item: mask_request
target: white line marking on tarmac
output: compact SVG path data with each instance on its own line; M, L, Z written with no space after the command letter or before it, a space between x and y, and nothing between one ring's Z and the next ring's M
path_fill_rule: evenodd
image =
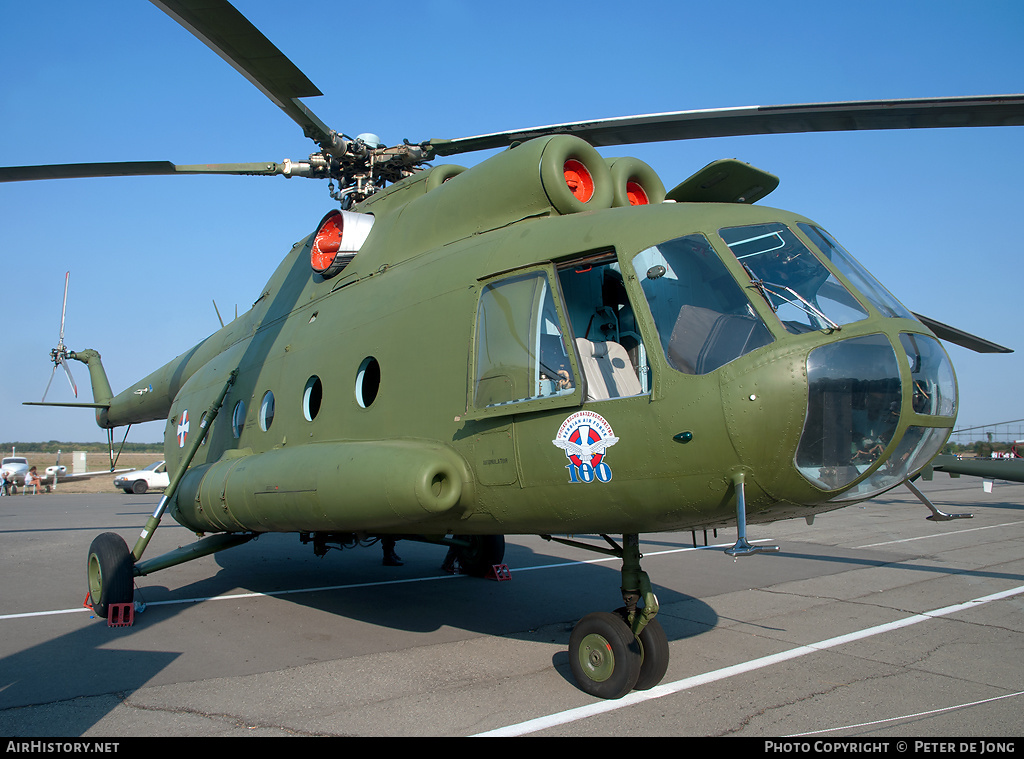
M520 736L653 700L737 675L743 674L796 658L945 616L1024 593L1024 585L1008 590L916 615L900 620L868 628L738 664L700 675L655 687L647 691L635 691L616 701L603 701L541 717L478 734L473 737L503 737Z
M857 546L854 549L860 549L911 542L919 540L957 535L977 531L1019 525L1024 523L1020 521L965 529L953 531L918 536L916 537Z
M1009 698L1014 698L1024 695L1024 691L1015 692L994 697L911 714L907 714L894 717L856 724L840 726L786 736L784 737L803 737L851 729L856 729L905 720L919 718L990 703Z

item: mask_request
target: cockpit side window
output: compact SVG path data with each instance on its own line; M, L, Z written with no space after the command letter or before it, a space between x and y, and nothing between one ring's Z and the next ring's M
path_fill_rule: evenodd
M773 338L737 282L704 236L696 234L674 239L647 249L634 257L632 264L643 290L669 364L682 373L695 375L707 374L751 351L771 343Z
M868 312L847 289L801 241L788 227L780 223L767 224L720 229L719 234L749 275L752 283L776 313L787 331L797 334L818 330L837 330L843 325L867 318Z
M644 344L614 250L563 259L557 266L546 264L503 276L483 285L477 307L470 400L474 416L488 416L642 395L650 392L650 369Z

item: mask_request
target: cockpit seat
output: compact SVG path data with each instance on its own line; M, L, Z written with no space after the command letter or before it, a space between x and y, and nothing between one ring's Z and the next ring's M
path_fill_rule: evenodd
M696 306L684 305L680 310L666 351L671 364L680 371L690 374L706 374L748 352L771 342L771 336L760 321L750 316L737 314L724 314L714 310Z
M641 394L642 389L627 352L619 343L611 341L601 342L593 342L584 338L577 338L576 343L580 358L582 370L587 382L587 401L623 397Z

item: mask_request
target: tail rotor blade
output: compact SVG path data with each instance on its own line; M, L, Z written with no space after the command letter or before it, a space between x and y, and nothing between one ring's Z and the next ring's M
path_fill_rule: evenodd
M77 399L77 386L74 380L70 370L69 366L65 360L61 359L60 363L63 367L67 375L70 384L74 394Z
M56 370L56 366L55 364L51 374L51 376L47 384L42 397L42 402L45 402L45 399L48 392L52 383Z
M78 394L76 384L67 361L69 353L64 344L65 319L70 272L66 272L59 338L58 344L50 353L50 358L53 364L53 369L42 398L44 403L58 366L62 367L67 377L72 390L76 398Z

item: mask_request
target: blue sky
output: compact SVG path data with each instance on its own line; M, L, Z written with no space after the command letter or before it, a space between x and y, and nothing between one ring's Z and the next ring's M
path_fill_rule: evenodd
M363 5L313 0L297 3L237 0L236 4L325 94L306 103L325 123L349 134L374 131L387 143L456 137L542 124L672 110L865 99L1024 93L1024 4L1017 0L965 2L685 2L488 3L451 0ZM301 179L180 176L0 184L0 253L6 350L0 374L0 440L104 440L89 411L24 407L22 401L39 400L51 373L47 355L57 340L65 270L71 272L65 341L72 349L99 349L116 393L217 329L214 300L225 317L249 307L281 258L332 206L325 183ZM1021 213L1024 206L1024 127L748 137L632 146L603 153L636 156L653 165L669 188L717 157L739 158L780 176L780 188L761 203L806 214L824 226L910 308L1016 349L1013 355L979 355L948 345L960 381L960 427L1024 418L1017 390L1024 376ZM138 0L86 4L69 0L0 1L0 165L123 160L166 160L181 164L304 159L314 147L293 123L237 73L150 3ZM163 424L134 427L128 440L160 441ZM57 376L47 400L72 400L67 381ZM85 366L72 364L82 400L91 400ZM486 154L452 160L469 166Z

